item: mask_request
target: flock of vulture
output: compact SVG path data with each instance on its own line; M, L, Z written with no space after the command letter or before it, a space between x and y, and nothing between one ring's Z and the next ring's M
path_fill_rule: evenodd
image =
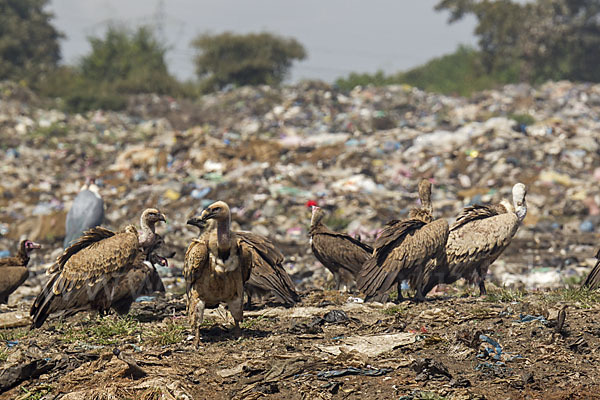
M431 183L424 179L419 184L420 207L411 210L407 219L389 221L371 246L347 234L331 231L323 222L325 211L313 204L309 235L312 252L319 261L333 273L337 290L360 290L368 300L384 301L392 287L397 286L399 300L402 299L401 283L407 279L415 292L414 301L421 301L439 283L451 284L461 278L479 286L481 296L486 294L484 281L488 268L510 243L527 212L525 184L517 183L512 190L512 203L506 200L494 205L472 205L465 208L451 225L444 219L434 219L431 198ZM67 236L64 243L66 248L46 273L51 276L31 306L32 329L40 327L51 314L66 316L85 310L94 310L103 315L113 310L120 315L128 313L131 305L138 296L165 289L155 268L156 264L168 266L167 257L160 250L165 241L156 231L156 224L167 219L158 209L148 208L141 214L139 229L131 224L116 232L100 227L103 216L103 203L93 182L79 193L67 217ZM235 322L234 334L239 335L243 314L245 293L251 306L251 296L272 293L287 305L294 305L300 298L283 266L284 256L268 238L251 232L232 230L230 208L224 201L216 201L186 223L199 228L198 237L192 239L186 252L183 271L186 284L187 312L198 343L205 308L226 304ZM22 240L16 256L0 260L4 272L0 277L0 302L6 303L9 295L28 278L27 265L31 252L42 246L29 240ZM600 261L585 282L589 286L599 285Z

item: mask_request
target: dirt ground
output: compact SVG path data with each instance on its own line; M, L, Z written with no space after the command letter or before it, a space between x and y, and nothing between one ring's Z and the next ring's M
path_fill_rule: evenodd
M3 361L0 382L3 388L2 399L256 399L573 399L600 399L600 378L598 349L600 344L600 293L570 289L528 293L498 288L490 285L490 294L484 298L475 297L473 290L446 287L445 291L430 295L425 303L373 304L356 303L340 292L316 290L303 294L302 304L292 308L260 305L251 311L246 311L242 338L230 336L231 318L225 309L209 310L203 327L201 347L195 348L185 313L184 296L169 294L164 298L136 303L128 318L109 316L102 319L82 313L67 320L52 319L42 329L30 332L25 328L3 330L0 335L10 346L0 354ZM557 314L567 304L563 328L556 326Z

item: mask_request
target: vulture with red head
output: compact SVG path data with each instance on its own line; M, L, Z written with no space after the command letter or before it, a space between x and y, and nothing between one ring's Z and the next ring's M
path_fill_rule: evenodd
M354 286L355 278L361 269L363 264L370 258L373 251L372 247L360 241L360 239L345 234L332 231L323 223L325 212L319 207L313 204L312 211L311 226L309 232L311 248L313 253L317 259L322 264L333 274L335 282L335 287L338 291L341 289L345 291Z
M22 240L19 245L18 253L14 256L0 259L0 304L6 304L8 300L8 296L16 290L29 277L29 272L27 268L30 258L30 253L39 248L42 246L30 240Z
M165 220L164 214L153 208L144 210L140 219L141 230L140 232L131 224L121 231L115 232L99 227L86 231L82 237L66 249L48 271L51 277L36 299L30 311L33 320L31 328L39 328L50 314L60 312L65 315L71 315L83 310L95 310L101 313L106 312L112 305L116 290L121 282L133 268L144 263L160 236L155 233L155 223Z

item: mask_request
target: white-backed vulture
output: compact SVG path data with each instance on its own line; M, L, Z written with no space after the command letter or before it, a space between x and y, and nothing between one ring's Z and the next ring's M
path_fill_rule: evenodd
M593 290L597 289L600 285L600 248L595 255L597 260L595 265L586 278L582 286Z
M230 229L231 217L229 206L224 201L217 201L206 208L200 216L200 221L207 221L212 219L216 220L216 229L207 230L191 243L186 252L184 262L184 273L188 303L188 312L195 335L195 344L198 345L200 338L200 325L203 321L204 309L208 307L215 307L222 303L226 303L235 322L234 333L237 337L241 333L239 325L243 318L243 303L244 285L250 276L252 264L252 253L248 244Z
M398 290L398 298L401 299L401 282L407 278L414 282L416 291L415 300L420 302L425 298L421 292L421 280L424 268L428 261L433 259L441 261L444 255L444 247L447 241L449 228L447 221L443 219L433 220L431 202L431 183L427 180L422 180L419 185L419 194L423 207L410 210L409 219L401 221L395 220L387 224L374 244L374 251L372 257L364 263L358 279L358 287L366 296L367 301L375 296L384 295L396 283Z
M354 286L355 278L361 269L363 264L368 260L373 252L373 248L357 239L346 234L332 231L322 221L326 213L319 207L312 205L312 211L311 226L309 232L311 248L313 253L319 262L325 266L334 276L336 291L341 289L345 291Z
M15 291L28 278L29 274L27 267L30 257L31 252L42 247L38 244L30 240L22 240L19 245L18 253L14 256L0 259L0 304L6 304L8 300L9 295Z
M104 203L99 193L98 187L93 179L87 179L85 183L73 201L66 218L66 234L63 243L64 249L74 243L86 230L102 225L104 218Z
M489 267L508 246L519 227L527 212L526 195L526 186L520 182L513 186L512 191L513 204L505 200L498 204L492 205L473 205L465 208L460 214L452 225L445 250L446 256L443 262L437 265L431 264L425 272L423 283L423 292L427 293L440 283L453 283L462 277L470 283L478 284L480 291L480 295L486 295L485 278Z
M143 212L141 219L141 230L140 234L132 224L121 231L116 233L101 227L93 228L85 232L82 237L66 249L53 265L47 271L52 275L33 304L30 313L33 318L31 328L39 328L50 314L57 312L70 315L82 310L95 310L104 314L111 306L115 289L123 278L134 267L143 264L148 254L146 249L151 249L155 242L161 238L155 232L155 224L166 219L157 209L148 209Z
M247 298L246 308L251 308L252 304L252 297L256 295L261 296L272 294L285 304L290 306L296 304L300 298L290 277L283 266L284 258L283 254L277 249L271 240L261 235L245 231L234 231L236 236L247 245L252 254L252 260L251 273L249 278L245 283L244 287ZM187 224L199 227L201 235L205 235L214 228L214 220L202 221L200 217L193 217L188 220Z

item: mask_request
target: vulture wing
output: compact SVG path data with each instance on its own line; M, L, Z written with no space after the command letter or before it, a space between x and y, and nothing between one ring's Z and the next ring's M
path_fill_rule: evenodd
M447 260L451 275L470 279L475 267L484 263L488 266L496 259L509 244L518 228L518 217L513 213L503 213L486 218L474 219L458 227L453 226L446 246Z
M186 293L191 288L200 276L202 271L209 266L209 255L208 242L200 239L194 239L190 245L189 245L184 258L183 272L186 283Z
M260 235L249 232L236 232L239 239L238 244L242 249L242 254L249 253L252 258L250 275L245 285L254 286L266 291L274 292L274 294L288 304L294 304L299 301L299 297L295 289L294 284L282 265L284 258L282 253L276 249L272 242L268 239Z
M87 232L80 240L66 250L53 267L55 272L37 297L29 313L33 316L32 328L40 327L51 313L62 310L71 315L79 310L92 308L107 309L110 303L112 293L119 280L126 271L138 262L143 261L143 255L140 249L138 235L128 228L124 231L115 234L102 228L97 228Z
M388 291L402 274L404 279L408 277L413 269L433 258L439 258L443 253L448 235L448 225L445 220L440 219L428 224L416 219L401 221L393 221L388 224L376 241L374 254L364 265L359 277L358 286L368 297L377 293Z
M349 270L355 276L359 273L365 261L370 257L373 252L373 248L362 242L346 234L333 232L315 232L312 236L312 249L315 256L325 267L336 266Z
M460 228L473 221L478 220L489 218L499 214L497 210L493 206L481 205L476 204L471 206L465 207L457 217L451 228L452 231Z
M86 248L104 239L114 236L114 232L101 227L96 227L88 230L75 242L65 249L65 251L57 258L57 262L50 267L47 271L47 274L51 274L56 272L62 270L65 264L73 255Z
M53 292L57 295L61 294L64 290L69 291L73 288L79 288L85 284L91 286L100 281L104 280L112 274L134 264L137 258L141 257L138 236L131 232L122 232L94 242L70 256L64 261L59 258L58 265L62 263L61 276L54 285Z
M591 290L598 288L600 284L600 248L595 256L597 261L594 267L590 272L582 286L587 287Z

